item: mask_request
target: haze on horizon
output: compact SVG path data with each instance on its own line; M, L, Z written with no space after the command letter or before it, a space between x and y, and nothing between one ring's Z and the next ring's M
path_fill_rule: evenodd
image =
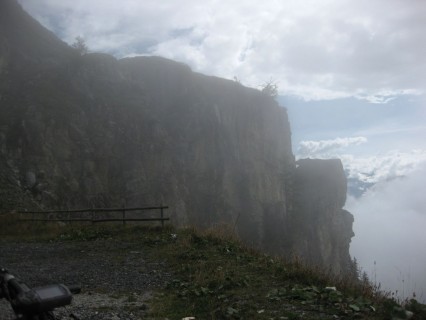
M279 89L278 101L288 109L293 135L293 148L297 157L328 158L341 157L349 178L363 186L372 186L359 197L349 196L346 208L355 215L354 231L356 235L351 246L352 254L370 277L382 283L383 288L400 291L404 278L404 296L415 290L420 299L426 300L425 272L426 268L426 253L420 249L426 244L426 204L423 196L426 177L426 97L425 93L426 49L424 34L426 27L426 2L421 0L404 1L400 0L354 1L349 0L257 1L234 2L185 0L178 2L160 2L153 0L94 1L72 0L19 0L25 10L67 43L72 43L77 36L83 37L91 51L110 53L118 58L140 55L158 55L188 64L194 71L240 81L243 85L257 87L271 80L277 84Z

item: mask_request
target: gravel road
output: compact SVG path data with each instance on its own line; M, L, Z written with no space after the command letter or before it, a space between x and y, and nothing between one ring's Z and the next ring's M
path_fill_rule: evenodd
M39 286L56 283L62 283L66 285L81 285L82 293L74 296L72 305L66 308L56 309L55 314L58 319L72 319L70 313L82 320L91 319L120 320L146 319L147 302L155 290L163 287L170 280L171 276L166 270L165 262L151 261L137 243L123 242L115 240L98 240L89 242L20 243L0 242L0 266L7 268L10 273L18 277L30 286ZM13 319L13 314L8 303L4 299L0 301L0 320L8 320Z

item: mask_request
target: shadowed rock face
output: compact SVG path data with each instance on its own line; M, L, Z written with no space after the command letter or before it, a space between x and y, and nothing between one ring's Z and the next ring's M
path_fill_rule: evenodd
M0 163L5 164L0 170L1 211L35 207L50 209L95 206L120 206L125 202L127 206L167 204L174 224L207 227L218 224L229 224L247 242L271 252L287 255L295 253L320 266L332 266L333 271L340 272L346 268L349 244L352 233L352 216L341 208L345 201L346 179L339 161L301 160L297 169L291 149L291 134L286 110L269 97L256 90L244 87L236 82L193 73L188 66L158 57L141 57L118 60L106 54L79 55L32 19L12 0L0 1Z
M353 233L352 229L353 217L350 213L342 209L346 200L347 182L341 161L336 159L331 160L304 159L297 161L297 167L295 171L295 214L292 219L296 231L293 235L293 249L309 262L328 268L335 273L339 273L350 267L351 261L349 254L349 246Z

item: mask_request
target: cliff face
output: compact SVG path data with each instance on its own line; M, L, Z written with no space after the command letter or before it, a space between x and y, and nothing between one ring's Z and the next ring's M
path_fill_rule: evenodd
M207 227L222 223L230 225L249 243L275 253L286 254L295 253L320 266L332 266L333 271L342 272L349 259L348 247L352 233L352 216L341 209L344 204L346 181L339 161L301 161L297 169L291 149L291 135L286 110L257 90L246 88L235 82L194 73L185 65L157 57L143 57L118 60L105 54L91 54L80 56L33 20L13 0L7 0L0 3L0 160L2 164L0 194L3 211L26 207L54 208L125 205L129 206L167 204L174 224Z
M295 173L295 184L294 193L296 214L292 216L292 223L295 227L292 248L309 262L326 267L335 273L340 273L350 268L349 243L354 234L352 230L353 216L347 211L342 209L346 200L347 182L341 161L336 159L332 160L320 160L305 159L297 161Z

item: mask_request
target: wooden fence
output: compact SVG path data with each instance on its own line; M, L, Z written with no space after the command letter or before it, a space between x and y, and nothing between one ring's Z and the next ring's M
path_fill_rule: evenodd
M166 206L154 206L152 207L128 208L123 207L119 208L95 208L71 210L60 210L38 211L31 211L19 212L21 221L32 221L55 222L89 222L93 223L110 222L121 222L124 224L129 221L160 221L163 228L164 226L164 221L168 221L170 219L164 216L164 210L169 208ZM138 218L126 216L126 212L134 212L139 211L140 215L145 211L152 211L154 210L159 210L159 217L136 217ZM105 213L118 213L121 217L113 216L106 217ZM29 215L31 217L24 217Z

